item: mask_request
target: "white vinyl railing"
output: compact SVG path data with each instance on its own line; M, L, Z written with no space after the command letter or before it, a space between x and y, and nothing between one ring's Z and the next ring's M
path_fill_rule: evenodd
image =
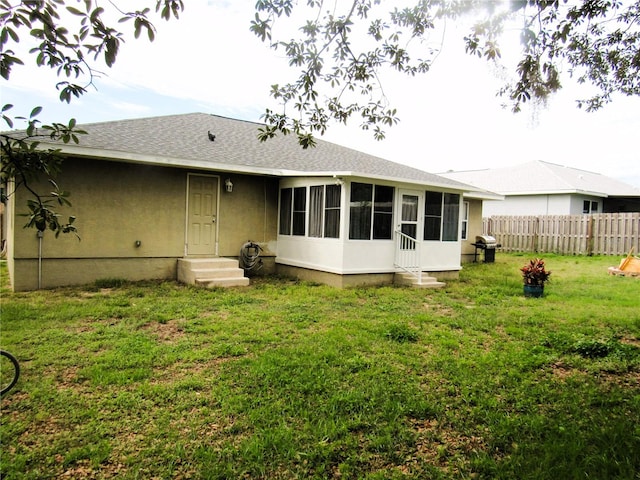
M403 233L399 230L395 230L395 242L396 246L395 251L395 261L394 266L412 275L417 279L419 284L422 280L422 270L420 262L420 243L413 238Z

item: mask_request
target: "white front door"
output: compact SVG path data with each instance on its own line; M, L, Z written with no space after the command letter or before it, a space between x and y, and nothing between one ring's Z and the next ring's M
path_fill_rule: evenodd
M217 206L219 178L214 176L196 175L188 174L188 181L187 229L186 250L187 255L217 255Z

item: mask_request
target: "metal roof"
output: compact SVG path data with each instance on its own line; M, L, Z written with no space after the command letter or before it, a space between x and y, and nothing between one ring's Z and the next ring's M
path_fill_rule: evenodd
M441 175L451 179L499 193L506 196L521 195L565 194L578 193L601 197L621 196L628 197L640 196L640 189L620 181L601 174L537 160L518 165L501 168L443 173Z

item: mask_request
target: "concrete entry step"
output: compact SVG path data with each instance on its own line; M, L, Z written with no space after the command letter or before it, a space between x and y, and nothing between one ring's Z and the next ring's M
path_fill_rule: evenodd
M418 282L417 278L409 273L403 272L399 272L394 275L394 283L400 285L404 285L411 286L415 288L441 288L447 285L443 282L439 282L435 277L431 277L423 274L421 278L421 282Z
M187 258L179 259L177 271L178 281L189 284L200 285L207 287L221 287L246 286L250 283L249 278L244 276L244 270L240 268L238 260L229 258L217 257L215 258Z

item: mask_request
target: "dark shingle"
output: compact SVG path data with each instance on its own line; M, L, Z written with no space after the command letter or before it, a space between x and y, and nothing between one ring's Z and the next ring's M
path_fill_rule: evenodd
M167 158L184 160L186 165L194 162L215 165L223 165L266 170L297 172L301 175L322 172L350 172L357 175L390 178L421 184L447 186L455 189L468 190L467 186L456 181L321 140L315 148L302 149L294 135L278 136L265 142L259 142L257 135L261 124L202 113L184 114L87 124L80 126L90 134L82 137L80 147L104 150L160 160ZM215 141L210 141L208 131L215 136Z

